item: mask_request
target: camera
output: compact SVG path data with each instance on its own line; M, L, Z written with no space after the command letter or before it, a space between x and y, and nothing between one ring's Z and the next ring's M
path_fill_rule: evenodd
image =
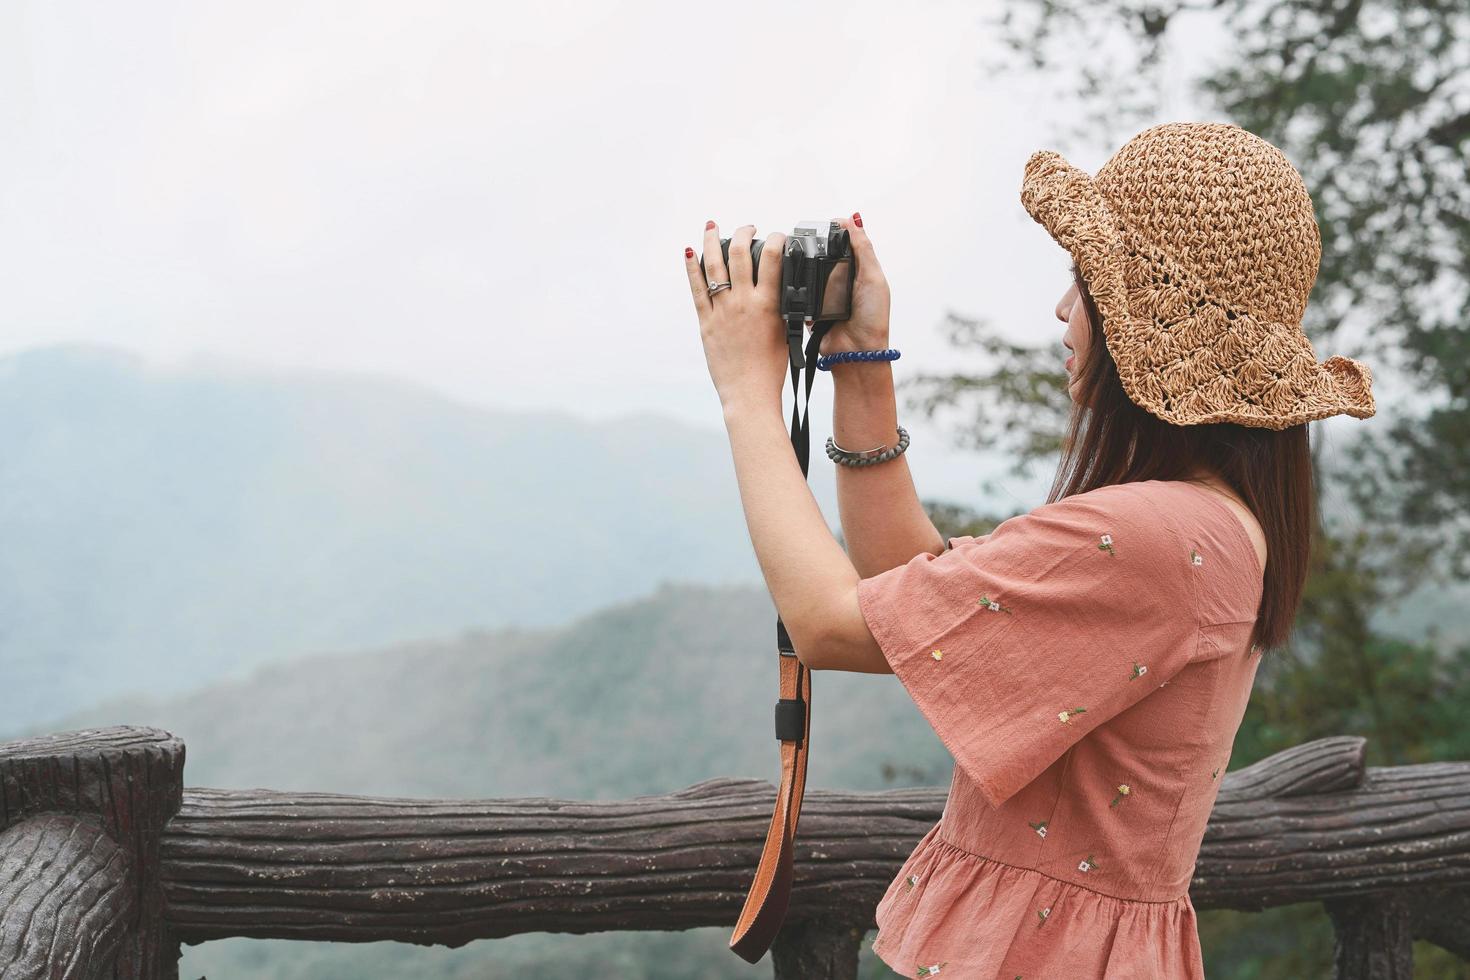
M852 286L856 273L856 262L852 252L849 232L836 221L802 221L786 239L781 265L780 314L789 324L807 321L842 321L851 317ZM765 241L758 238L751 241L753 281L758 281L760 257ZM720 245L726 268L729 268L729 238L720 238ZM701 256L700 267L704 272L704 260Z

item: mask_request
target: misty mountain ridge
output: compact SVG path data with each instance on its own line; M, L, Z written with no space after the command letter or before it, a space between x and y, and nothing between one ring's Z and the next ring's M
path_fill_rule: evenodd
M61 715L123 692L181 692L270 660L511 624L547 626L650 591L665 581L759 582L727 448L715 433L646 413L599 424L555 413L513 413L467 406L408 383L331 373L151 369L137 356L117 349L64 344L0 357L0 631L7 683L0 690L0 716L15 724Z
M458 799L552 797L598 801L667 793L719 775L776 781L781 765L770 712L779 690L774 607L764 588L744 586L664 585L649 597L604 608L561 628L468 631L454 637L259 665L248 675L175 696L118 699L33 727L35 733L119 724L156 725L186 742L185 785ZM727 953L728 927L663 933L530 934L475 942L455 950L388 943L349 944L231 939L184 948L181 976L264 977L287 980L332 976L387 980L403 977L508 977L551 968L560 976L609 976L606 963L642 963L656 951L662 977L739 978L751 968ZM812 750L808 787L874 789L946 784L954 764L894 676L820 671L812 680Z
M646 594L667 581L761 585L725 439L649 412L594 424L560 413L507 412L464 405L415 384L381 376L211 366L156 370L128 351L107 347L61 344L0 357L0 608L0 655L7 683L0 687L0 716L13 726L66 714L120 694L182 692L271 661L512 625L549 626ZM1470 591L1430 589L1374 616L1393 632L1412 638L1433 621L1450 643L1470 641ZM831 469L813 466L811 484L826 514L836 514Z
M610 606L555 628L472 630L442 639L390 644L354 652L332 652L258 665L250 673L176 695L116 698L0 737L120 724L153 725L180 736L188 748L185 785L453 798L544 796L605 800L678 789L717 775L774 780L780 756L769 713L779 691L774 604L760 587L664 584L650 596ZM813 677L813 746L809 785L876 789L889 785L907 768L907 784L929 784L948 774L950 759L894 676L827 671Z

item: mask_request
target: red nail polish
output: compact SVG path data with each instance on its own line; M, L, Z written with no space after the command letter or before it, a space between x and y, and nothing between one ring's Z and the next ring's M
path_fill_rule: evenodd
M715 227L715 222L712 220L708 220L705 227L707 231Z
M686 246L685 253L685 258L692 258L694 254L694 250L690 247Z
M860 213L854 211L853 218L854 224L859 227L862 227L863 225Z

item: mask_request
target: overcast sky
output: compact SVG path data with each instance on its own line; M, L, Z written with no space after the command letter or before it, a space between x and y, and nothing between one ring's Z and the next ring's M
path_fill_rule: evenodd
M558 409L591 419L649 410L720 428L681 260L686 243L699 249L704 220L789 232L796 221L861 212L892 284L896 374L943 367L951 355L939 331L946 310L992 319L1016 340L1046 339L1065 357L1052 307L1068 283L1068 258L1024 212L1018 197L1023 162L1034 149L1054 148L1091 173L1115 147L1069 147L1060 137L1081 107L1043 93L1032 76L990 77L981 56L995 51L992 3L808 3L352 3L4 3L0 23L0 353L72 339L122 345L163 366L193 363L384 372L486 407ZM969 493L976 463L941 447L941 434L900 410L914 440L910 465L931 477L921 491ZM1164 119L1215 118L1170 84ZM813 415L814 464L830 428L825 387Z

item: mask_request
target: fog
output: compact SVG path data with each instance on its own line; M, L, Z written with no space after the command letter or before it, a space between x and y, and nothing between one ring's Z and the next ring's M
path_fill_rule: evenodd
M645 410L719 428L718 403L707 376L681 257L713 217L726 235L749 221L764 235L803 220L862 212L892 286L896 377L951 366L955 356L938 331L947 311L994 320L1010 337L1062 344L1052 306L1067 283L1068 258L1025 213L1017 199L1023 162L1035 148L1056 148L1091 172L1132 132L1118 134L1113 146L1070 146L1062 138L1078 109L1029 73L995 74L982 63L998 51L989 3L501 4L356 2L229 5L8 3L0 11L0 353L67 340L123 345L162 367L308 368L391 374L477 405L555 409L597 420ZM901 411L922 493L974 494L978 460L950 450L939 428ZM1177 84L1163 85L1169 118L1202 118ZM812 417L815 446L830 432L825 387ZM1178 73L1198 51L1172 58L1164 77Z

